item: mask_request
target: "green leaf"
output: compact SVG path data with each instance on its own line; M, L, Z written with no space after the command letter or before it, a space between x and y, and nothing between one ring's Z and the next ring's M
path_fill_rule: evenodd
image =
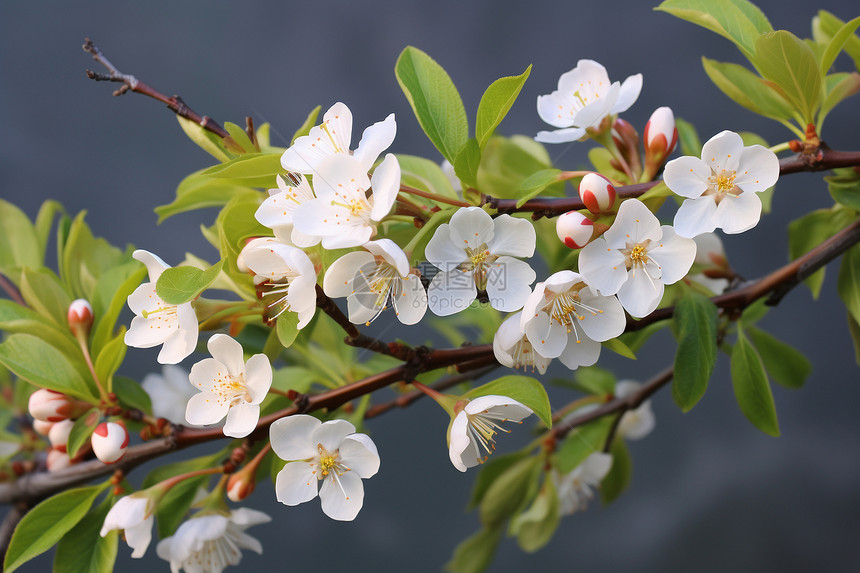
M395 65L395 73L399 84L411 106L421 126L431 141L444 157L454 164L458 154L468 139L468 125L465 109L456 88L443 68L424 52L409 45L401 53Z
M860 365L860 323L850 315L846 315L847 317L849 330L853 343L855 354L855 360L859 367Z
M825 92L818 118L818 130L820 134L824 119L834 107L849 97L854 95L860 92L860 75L856 72L835 74L827 76L824 80Z
M860 15L840 27L838 31L834 34L827 46L821 60L820 69L822 77L825 76L832 66L838 55L860 25Z
M777 120L790 120L794 115L794 111L790 103L777 91L761 78L744 67L736 64L719 62L703 57L702 61L705 71L714 84L726 95L738 104L755 113Z
M18 207L0 198L0 272L17 284L20 271L22 267L38 268L42 266L43 252L35 228L27 216Z
M480 470L475 481L467 510L472 510L480 504L489 488L496 479L515 463L524 458L527 454L523 452L515 452L510 454L499 456L495 456L485 463L480 466Z
M591 453L603 451L613 420L613 416L603 416L571 431L557 452L557 463L559 471L564 474L568 473L578 467Z
M278 339L284 348L289 348L295 340L298 334L298 313L287 311L281 314L277 319L276 324L276 328Z
M75 218L71 224L63 247L61 271L60 276L72 298L81 298L92 299L99 278L111 269L131 260L130 253L125 253L112 245L104 239L95 237L84 220L86 212L82 211Z
M189 138L202 149L219 161L224 162L229 161L234 155L226 150L222 138L205 129L197 123L176 115L176 117L182 129Z
M551 168L535 172L520 183L520 195L516 205L518 209L527 201L537 196L547 187L552 184L557 182L562 172L558 169Z
M125 357L127 348L124 339L126 328L122 326L118 335L101 349L96 358L94 366L98 379L105 388L112 388L112 382L113 376L121 365Z
M638 330L628 332L623 334L619 337L631 351L635 353L639 351L650 338L657 332L667 326L667 322L663 321L658 321Z
M183 180L178 187L174 201L169 204L159 206L155 208L155 213L159 216L158 223L162 222L173 215L194 210L224 205L228 203L230 199L240 192L249 190L249 186L227 179L218 179L203 175L201 170L190 175Z
M49 319L28 308L18 305L10 300L0 299L0 329L9 333L20 333L29 334L40 338L49 344L55 347L68 357L80 357L81 361L76 361L81 370L85 368L80 353L79 346L72 336L69 330L58 325Z
M632 474L632 458L625 440L621 439L615 439L610 450L612 457L612 464L608 473L601 483L601 497L604 505L608 505L620 496L628 488Z
M483 94L478 107L476 119L475 132L479 146L482 150L489 138L511 108L518 96L532 69L530 64L521 75L500 78L492 83Z
M467 392L466 397L473 399L480 396L497 395L509 397L530 408L548 428L552 426L552 414L549 400L543 385L537 380L531 377L515 375L508 375L479 386Z
M195 267L185 266L168 268L164 270L158 279L156 286L156 291L159 297L163 299L166 304L177 305L189 302L195 298L210 286L218 276L223 266L223 260L204 271Z
M20 290L22 296L29 306L41 315L50 319L61 328L68 328L67 315L72 299L55 275L48 269L35 270L24 269L21 276Z
M65 393L92 403L98 403L94 390L69 358L61 352L40 338L27 334L12 334L0 347L0 362L19 377L37 386Z
M775 381L788 388L801 388L812 370L811 362L794 347L779 340L770 334L760 329L753 327L747 327L747 334L758 352L767 372Z
M458 197L450 181L437 163L418 156L401 154L396 154L401 170L401 183L418 189L446 197L457 199Z
M106 485L70 489L41 502L24 516L13 533L4 561L4 573L10 573L31 559L43 553L52 547L86 515L99 493L104 490Z
M574 372L574 376L577 383L583 390L591 394L603 396L613 393L616 385L616 377L612 372L596 366L580 367Z
M514 518L511 525L512 533L517 536L517 543L524 552L532 553L544 547L552 538L560 522L560 507L555 487L551 479L545 479L541 491L535 498L529 509Z
M74 424L69 434L67 445L67 450L69 457L74 458L82 447L89 441L92 433L101 420L101 416L98 408L93 408L75 420Z
M249 153L238 157L226 163L216 165L205 170L200 174L219 179L226 179L247 187L272 188L277 186L276 176L285 172L280 163L281 153Z
M536 487L542 465L541 459L534 456L529 456L514 463L496 478L488 488L480 504L480 515L482 523L487 527L493 527L499 525L519 511L529 498L529 491Z
M672 392L674 400L684 412L690 411L701 398L707 389L708 381L716 363L717 351L717 308L709 299L700 294L691 292L679 300L675 308L673 320L673 331L678 341L678 346L675 357Z
M451 560L446 566L446 570L455 573L480 573L486 570L493 561L503 530L502 526L488 529L482 529L465 540L458 545Z
M100 531L106 517L112 505L108 498L96 508L91 511L70 531L59 542L54 558L53 573L112 573L118 548L119 531L113 530L104 537L100 536Z
M128 296L136 289L147 274L147 270L140 262L135 261L124 268L120 268L110 271L100 278L96 290L96 298L93 302L95 318L95 322L91 339L91 352L97 356L113 335L115 325L121 311L125 308ZM115 279L124 275L128 270L132 270L121 283L117 284ZM95 302L106 298L110 295L109 303L106 305Z
M845 26L845 22L835 16L831 13L821 9L813 20L813 33L818 31L827 37L823 40L829 42L835 38L841 29ZM849 34L843 46L844 51L854 60L855 67L860 71L860 38L855 34Z
M291 145L295 143L296 139L303 136L308 135L310 131L316 124L317 119L321 110L321 105L318 105L310 112L301 126L296 131L291 139Z
M218 231L219 243L218 247L220 251L222 259L228 259L225 268L233 279L243 278L247 280L248 274L238 270L235 263L241 250L245 244L245 240L250 237L270 236L271 230L261 225L255 218L255 214L263 200L258 192L253 191L236 195L221 211L216 220L216 227Z
M603 347L624 357L633 360L638 360L632 349L625 344L620 338L616 338L605 341L602 343Z
M536 172L552 167L549 154L544 146L531 138L523 136L515 136L508 138L493 136L485 146L478 172L478 189L497 198L520 198L522 181ZM545 196L564 196L564 182L559 182L548 187Z
M477 187L477 175L481 159L481 151L475 138L469 138L457 154L453 164L457 177L464 183L470 187Z
M234 141L243 149L245 153L254 153L259 151L251 141L245 129L234 123L230 122L225 122L224 127Z
M702 145L701 141L694 126L689 122L681 118L676 118L676 126L679 136L679 142L681 154L699 157L701 155Z
M821 92L821 77L815 55L804 42L786 30L780 30L760 36L755 43L755 64L765 78L775 83L804 119L804 123L813 123Z
M856 321L860 322L860 245L855 245L843 255L838 278L837 289L840 297L845 305L848 312Z
M753 4L745 0L666 0L654 9L667 12L679 18L706 28L734 42L749 59L756 53L755 41L761 35L772 31L772 27L764 13Z
M114 378L112 391L117 395L120 405L126 408L138 409L146 414L152 415L151 399L149 395L138 382L126 377L119 376Z
M792 261L805 254L846 227L856 219L857 215L850 209L837 208L831 209L814 211L788 224L789 240L789 251ZM818 298L824 279L824 267L809 276L804 281L810 289L814 298Z
M772 436L779 436L779 428L772 393L763 364L755 348L750 344L739 325L737 342L733 349L731 359L731 371L732 381L736 398L741 410L750 422L763 432Z
M34 227L38 240L40 256L38 261L43 262L51 230L55 216L59 213L61 214L65 213L63 206L58 202L54 200L45 200L42 204L35 220Z
M155 511L158 536L163 539L174 534L179 526L185 519L199 489L207 486L211 476L204 475L183 480L169 490L160 501Z

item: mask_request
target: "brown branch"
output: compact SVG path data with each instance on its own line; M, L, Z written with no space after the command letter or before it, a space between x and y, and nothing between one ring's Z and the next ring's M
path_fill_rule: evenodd
M137 79L134 75L121 73L104 55L101 51L89 38L85 38L83 50L91 54L95 60L101 64L108 70L107 74L97 73L90 70L86 71L87 77L96 81L106 81L122 83L119 89L113 92L113 96L120 96L129 90L155 99L163 103L177 115L198 124L205 129L224 139L231 139L228 132L215 121L206 116L202 116L187 106L183 100L177 95L169 97Z
M819 171L836 168L856 166L860 165L860 152L833 151L822 144L817 153L812 154L800 153L780 160L780 175L806 171ZM517 199L498 199L488 195L482 195L482 203L490 206L502 213L525 212L533 212L532 219L557 216L572 210L578 210L586 208L579 196L559 198L536 198L528 201L520 207L516 207ZM616 193L619 198L637 198L661 182L659 181L616 187Z

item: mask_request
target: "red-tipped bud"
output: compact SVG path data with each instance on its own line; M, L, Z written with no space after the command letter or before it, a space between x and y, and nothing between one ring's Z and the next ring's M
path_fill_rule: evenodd
M74 425L73 420L65 420L54 423L50 429L48 436L50 442L53 448L62 452L67 452L67 445L71 429Z
M67 314L67 318L70 330L76 335L81 334L87 337L93 324L93 311L92 307L88 301L84 299L77 299L70 304Z
M87 406L59 392L46 389L39 389L30 396L28 405L28 409L30 413L35 419L47 422L59 422L67 419L76 417L86 410Z
M46 463L48 471L55 472L65 469L71 465L71 460L67 453L54 448L53 448L48 451Z
M645 127L644 136L646 152L646 156L650 159L660 157L661 162L673 151L677 143L678 137L678 132L675 123L674 115L671 108L663 106L653 112Z
M91 442L93 450L97 458L104 463L108 464L115 463L121 459L125 455L129 442L129 434L124 425L120 422L102 422L95 429L91 437Z
M39 434L44 436L48 436L51 428L55 423L35 419L32 425L34 431Z
M593 222L589 219L577 211L570 211L558 217L556 225L557 234L560 240L571 249L584 247L591 239L593 232Z
M234 502L239 502L245 499L254 491L256 482L255 471L256 467L245 466L246 467L230 476L227 482L226 494L229 499Z
M599 214L609 211L615 203L616 195L616 191L608 179L596 173L588 173L581 180L579 186L579 194L584 204L589 211L595 214Z

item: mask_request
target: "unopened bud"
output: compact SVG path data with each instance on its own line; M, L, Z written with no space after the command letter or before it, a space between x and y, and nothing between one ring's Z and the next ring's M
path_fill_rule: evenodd
M70 330L76 335L81 334L87 337L93 324L93 311L92 307L88 301L84 299L77 299L70 304L67 314L67 318Z
M94 453L99 460L106 464L115 463L121 459L125 455L129 442L129 434L124 425L120 422L102 422L95 429L91 437L91 442Z
M53 422L49 422L36 419L33 422L32 426L34 431L39 434L44 436L48 436L51 428L54 424Z
M677 143L678 137L678 133L675 122L674 115L671 108L665 106L659 108L653 112L645 127L644 134L646 152L646 156L650 159L660 157L664 159L673 151Z
M226 488L227 490L226 494L229 499L234 502L239 502L245 499L254 491L256 480L254 471L249 471L251 466L247 466L238 472L231 475L228 480Z
M48 451L46 463L49 472L56 472L71 466L71 460L68 454L55 448L53 448Z
M585 175L580 182L579 187L579 194L584 204L589 211L595 214L599 214L607 212L611 209L615 202L616 196L616 191L608 179L594 172Z
M558 217L556 224L556 229L559 239L567 246L572 249L584 247L591 239L593 232L593 222L585 216L577 211L570 211Z
M88 408L88 405L72 399L62 393L46 389L39 389L32 394L29 399L28 408L31 415L37 420L48 422L57 422L76 417Z
M63 420L52 425L48 434L49 441L54 448L62 452L67 452L67 446L70 432L75 423L71 420Z

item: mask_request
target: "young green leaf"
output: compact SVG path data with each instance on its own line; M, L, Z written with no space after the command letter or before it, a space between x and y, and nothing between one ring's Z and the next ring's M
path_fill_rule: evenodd
M813 123L815 119L815 112L818 107L821 89L821 77L816 56L804 42L786 30L780 30L760 36L755 42L755 64L765 78L773 82L780 87L784 94L802 116L805 123Z
M480 396L497 395L509 397L530 408L548 428L552 426L552 417L550 403L543 385L537 380L531 377L515 375L508 375L474 388L465 395L469 398L473 399Z
M613 416L603 416L571 431L557 452L557 461L558 469L563 475L577 468L591 453L603 451L604 446L613 422Z
M716 340L717 332L717 308L709 299L700 294L691 292L680 299L676 305L673 320L673 332L678 342L678 346L675 357L672 391L674 400L684 412L691 410L705 393L710 376L716 364L717 350Z
M276 321L276 328L278 339L284 348L289 348L295 340L298 333L298 314L296 313L287 311L281 314Z
M9 543L4 562L4 573L10 573L31 559L43 553L52 547L86 515L99 493L103 491L108 484L71 489L44 500L26 514L16 528Z
M821 9L813 20L813 32L817 40L819 39L819 32L823 37L820 41L831 42L839 33L846 23L829 12ZM855 67L860 71L860 38L855 34L849 34L841 48L854 60Z
M219 179L231 180L235 183L249 187L270 188L276 187L276 176L285 172L280 163L281 153L249 153L240 156L226 163L213 166L203 171L202 175Z
M149 415L152 415L152 410L151 399L149 395L138 382L129 378L121 376L116 376L113 381L113 392L117 395L120 405L126 408L131 408L139 410Z
M168 268L163 271L156 284L156 291L158 295L166 304L177 305L189 302L195 298L210 286L218 276L223 266L223 260L204 271L195 267L185 266Z
M702 143L694 126L689 122L676 116L676 128L678 129L680 150L682 155L701 156Z
M456 175L462 182L471 187L477 187L477 175L481 159L481 151L475 138L469 138L459 151L453 163Z
M844 254L841 262L837 285L837 289L840 297L845 305L848 312L856 321L860 322L860 245L855 245Z
M626 489L630 483L632 472L632 458L625 440L621 439L615 439L610 450L612 457L612 464L608 473L603 480L600 488L602 501L604 505L608 505L620 496Z
M212 133L205 129L197 123L176 115L176 117L182 129L190 139L202 149L219 161L226 162L233 158L234 154L226 150L222 138Z
M67 443L67 452L70 458L74 458L78 453L81 447L85 445L89 440L92 433L101 420L100 412L97 408L93 408L77 419L70 431Z
M401 183L418 189L453 199L459 199L450 181L437 163L418 156L401 154L396 154L401 170Z
M509 468L527 455L523 452L515 452L510 454L499 456L494 456L487 462L481 465L475 481L467 510L471 510L478 506L489 488L495 480Z
M510 138L495 136L490 138L484 149L478 173L478 188L483 192L498 198L514 199L520 197L522 182L533 174L541 170L553 168L550 157L545 147L531 138L523 136L514 136ZM564 192L564 182L559 182L546 187L544 195L551 196L562 196Z
M111 338L120 313L125 308L128 296L136 289L147 274L147 269L136 261L134 261L127 266L131 271L123 281L118 285L114 279L118 276L125 274L125 270L109 271L100 278L96 290L96 300L93 301L95 313L95 323L91 337L91 353L98 355ZM110 300L107 305L101 304L97 306L96 301L100 299Z
M820 135L824 120L831 110L837 105L847 98L860 92L860 75L856 72L844 73L832 74L824 78L824 96L818 116L817 127Z
M528 177L520 183L520 194L516 206L521 208L524 203L540 194L548 186L558 181L558 177L562 172L558 169L552 168L538 171Z
M321 105L318 105L310 112L301 126L296 131L291 139L291 145L295 143L296 139L302 136L308 135L310 131L316 124L317 119L321 110Z
M125 326L122 326L117 336L102 348L102 349L96 357L95 366L96 375L103 386L111 391L113 376L122 364L126 354L127 347L124 341L126 330Z
M753 327L747 327L747 333L760 356L768 374L778 383L789 388L801 388L812 369L810 361L795 348L779 340L770 334L760 329Z
M67 316L68 310L72 300L67 291L50 269L32 270L26 267L21 274L20 289L25 302L38 313L50 319L62 328L68 328Z
M772 393L762 361L756 350L748 341L743 330L739 325L737 342L732 351L730 369L735 396L741 410L749 421L763 432L772 436L778 436L780 432Z
M27 216L16 206L0 198L0 272L8 277L17 284L21 267L39 268L42 264L42 260L40 243L34 227Z
M104 537L100 536L100 530L111 507L110 500L106 499L97 507L91 511L69 532L58 543L53 565L53 573L112 573L118 548L119 531L113 530Z
M772 31L772 27L764 13L748 0L665 0L655 10L665 11L677 17L708 29L734 42L750 60L756 52L755 40L761 35Z
M827 46L821 60L820 69L823 78L830 69L838 55L860 25L860 15L840 27L838 31L834 34Z
M464 106L457 90L445 70L428 55L419 49L409 46L401 53L395 65L395 72L397 80L412 108L421 126L431 141L444 157L454 165L458 154L468 140L468 123Z
M761 78L746 68L736 64L719 62L703 57L702 61L705 71L714 84L726 95L738 104L755 113L777 120L790 120L795 116L794 111L790 103L777 91Z
M795 259L806 253L847 226L856 219L856 213L850 209L835 208L831 209L814 211L790 223L788 227L789 235L789 251L791 259ZM805 282L810 289L814 298L818 298L824 279L824 267L807 278Z
M602 344L604 348L631 360L638 360L633 350L619 338L614 338L603 342Z
M541 458L534 456L529 456L514 463L496 478L489 486L480 504L480 515L482 523L487 527L495 527L514 515L528 501L530 491L536 487L542 465Z
M605 396L614 392L616 383L616 377L611 371L603 369L597 366L592 366L588 367L580 367L574 373L574 377L578 386L588 393L601 396Z
M487 88L480 101L477 112L475 130L476 138L482 150L491 135L504 118L512 106L529 76L533 65L529 65L521 75L501 78L495 81Z
M248 190L249 186L227 179L217 179L202 175L198 172L185 178L177 190L177 195L173 202L155 208L159 224L173 215L194 210L225 205L238 193Z
M446 564L446 570L452 573L480 573L486 570L492 562L504 528L500 525L493 528L480 530L462 542L457 546L450 562Z
M0 363L21 378L35 385L71 395L94 403L98 402L94 386L88 383L77 364L66 355L40 338L29 334L12 334L0 346Z
M231 122L225 122L224 126L227 132L229 133L231 138L243 149L245 153L255 153L260 151L251 141L245 129Z
M560 507L555 487L551 479L545 479L542 487L529 509L515 517L511 524L511 533L517 536L517 543L524 552L532 553L544 547L552 538L559 524L560 518Z

